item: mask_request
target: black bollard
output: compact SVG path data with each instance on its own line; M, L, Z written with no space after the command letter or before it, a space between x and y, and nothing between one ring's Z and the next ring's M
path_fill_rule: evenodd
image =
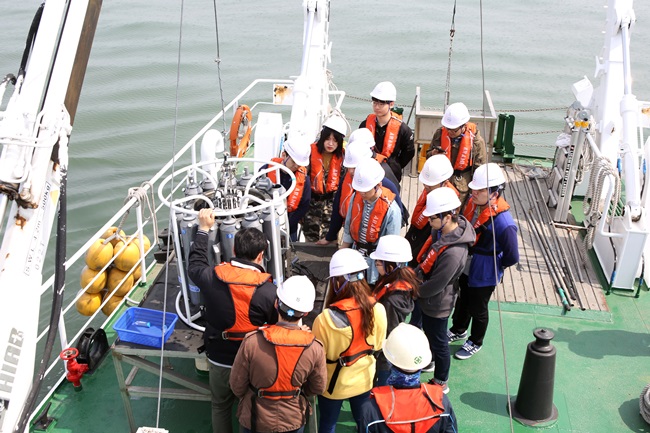
M554 336L553 332L544 328L539 328L533 331L536 340L528 344L518 392L517 396L512 399L512 414L515 419L524 425L538 427L548 427L557 421L558 413L553 401L556 349L550 343Z

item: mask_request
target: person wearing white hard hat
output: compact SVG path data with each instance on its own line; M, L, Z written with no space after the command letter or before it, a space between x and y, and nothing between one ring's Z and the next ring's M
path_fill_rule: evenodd
M452 188L460 198L460 195L449 179L453 176L453 168L447 158L443 155L433 155L427 159L419 175L419 180L423 185L423 189L417 201L411 217L410 226L405 236L411 246L414 259L409 264L414 267L418 265L415 258L430 235L429 218L423 215L426 204L427 194L436 189L442 187Z
M509 210L509 205L503 196L506 181L503 171L496 163L488 163L476 169L472 181L468 184L473 193L463 212L476 230L476 241L470 250L471 260L469 268L459 279L460 293L452 319L452 326L447 334L451 342L467 338L467 332L471 323L471 334L461 348L453 355L458 359L468 359L479 351L482 347L489 321L488 303L491 296L503 276L504 269L519 262L517 227Z
M279 321L274 325L265 326L245 337L235 359L230 376L230 386L239 400L237 415L244 433L255 432L292 432L301 431L306 423L309 405L307 397L322 394L325 390L327 375L323 345L306 329L301 328L301 319L313 309L315 297L315 287L306 276L292 276L278 287L275 306L279 314Z
M298 225L309 209L309 205L311 198L311 184L307 168L310 162L311 149L310 140L306 140L301 138L297 138L292 141L285 141L282 157L270 159L274 162L281 163L294 173L296 180L296 185L294 189L287 199L287 209L289 220L290 237L293 242L298 241ZM287 190L291 187L292 179L288 174L281 170L275 170L266 175L275 184L279 183ZM280 171L280 178L278 182L276 173ZM266 169L269 165L264 165L260 169Z
M410 246L406 239L398 235L387 235L380 238L376 250L369 255L374 262L380 276L373 290L373 297L385 307L388 322L387 331L389 333L405 320L408 315L414 310L414 300L417 296L420 283L414 271L407 264L412 258ZM375 385L380 386L385 385L388 377L390 366L384 355L380 354L377 358L377 371Z
M196 237L190 248L188 268L188 276L199 288L204 299L206 326L203 334L205 351L209 362L209 382L211 394L212 414L212 428L214 433L232 433L232 409L236 402L236 398L229 384L229 379L235 358L242 341L246 334L265 324L277 323L278 314L274 306L276 295L276 288L272 281L272 276L264 271L262 265L267 247L267 237L257 228L243 228L236 233L234 239L234 258L215 267L209 263L208 233L214 229L215 219L212 209L200 209L198 217L199 224Z
M361 410L361 421L357 426L359 432L378 433L390 433L408 431L427 433L457 433L457 424L452 405L440 386L432 383L425 384L420 382L420 376L423 368L431 361L432 357L426 337L420 329L402 322L388 335L383 350L392 367L387 385L373 388L370 399L363 403Z
M332 213L333 198L340 185L345 173L343 165L344 155L344 138L347 133L347 121L340 116L332 115L324 123L318 140L311 145L310 167L309 168L311 188L311 199L308 212L303 219L303 231L306 241L314 242L324 237L328 229Z
M375 144L374 148L377 160L381 163L386 162L399 183L401 181L402 169L408 164L415 154L414 139L413 133L409 126L393 114L392 110L396 97L396 87L390 82L386 81L377 84L371 93L373 113L367 116L365 120L361 122L359 128L368 128L374 136Z
M417 257L416 273L422 277L423 282L419 290L418 306L422 314L422 328L427 336L435 361L434 382L441 385L446 393L449 389L447 382L449 378L450 362L450 354L447 336L448 322L458 295L457 282L465 267L469 249L475 240L475 232L472 226L458 210L460 202L456 193L452 188L442 187L429 192L423 215L429 218L430 235Z
M381 236L392 234L398 235L401 229L402 213L398 204L395 200L396 195L381 184L384 177L384 172L379 163L372 158L361 162L355 170L352 185L355 191L351 197L345 222L342 244L343 248L351 247L361 252L369 263L368 276L368 282L373 285L379 276L374 261L368 256L374 251Z
M317 245L326 245L337 242L339 231L343 226L347 212L348 206L354 190L352 186L352 181L356 167L361 161L372 159L373 155L371 148L374 144L373 137L365 127L354 131L350 136L346 149L343 164L346 172L337 191L334 196L333 203L333 208L328 231L324 238L316 242ZM405 213L406 209L401 200L396 181L394 182L385 176L381 185L387 188L396 195L396 200L401 210ZM392 178L392 171L389 170Z
M348 399L355 422L359 420L360 407L364 401L368 399L373 383L376 362L373 353L381 348L386 336L386 313L384 307L372 297L363 273L368 266L364 258L358 251L346 248L339 250L332 256L329 267L330 281L323 312L317 316L313 324L313 333L324 345L326 356L328 384L325 392L318 397L319 417L318 432L323 433L334 433L343 401Z
M487 162L487 153L485 143L479 132L476 124L470 121L470 114L465 104L458 102L448 106L441 120L442 126L435 131L433 138L429 147L423 147L427 157L437 153L445 154L452 164L454 171L451 181L459 192L462 205L464 204L469 194L469 190L467 184L471 181L473 170Z

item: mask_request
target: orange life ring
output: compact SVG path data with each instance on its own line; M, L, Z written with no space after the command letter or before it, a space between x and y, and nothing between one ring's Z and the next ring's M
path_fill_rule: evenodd
M230 154L234 157L243 157L249 147L252 128L252 114L249 107L246 105L240 105L237 109L233 118L230 130ZM242 127L246 129L242 134L240 131Z

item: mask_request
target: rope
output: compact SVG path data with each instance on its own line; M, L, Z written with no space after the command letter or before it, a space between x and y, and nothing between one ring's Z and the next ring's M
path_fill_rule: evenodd
M146 217L143 212L144 222L151 220L152 222L154 237L158 235L158 226L157 217L155 211L156 206L155 203L155 195L153 185L148 181L142 183L140 187L129 188L125 202L129 201L131 198L135 198L140 206L145 205L149 213ZM147 190L143 187L149 186L150 198L147 194ZM119 229L115 233L119 233Z
M218 17L216 0L213 0L214 12L215 29L216 37L216 57L215 61L217 64L218 79L219 85L221 105L221 110L224 114L222 117L223 127L222 134L225 135L226 131L226 127L225 115L224 109L225 105L223 93L222 81L220 65L221 65L220 48L219 38L218 21Z
M455 33L455 24L456 4L456 0L454 0L454 4L453 8L451 24L450 31L450 42L448 54L448 66L447 70L445 92L444 105L445 109L449 104L450 90L451 64L453 49L453 40Z
M640 402L640 413L643 418L646 422L646 423L650 424L650 384L646 385L641 394L639 404Z
M605 157L600 157L595 159L591 165L588 188L583 201L583 210L585 217L585 222L589 225L585 237L583 247L584 256L587 257L587 251L593 247L593 241L597 224L602 216L599 205L603 190L603 185L607 176L611 174L615 179L615 189L611 201L615 207L619 203L621 191L620 178L616 170ZM610 215L606 215L607 221L611 223L611 217L615 212L615 208L610 213Z

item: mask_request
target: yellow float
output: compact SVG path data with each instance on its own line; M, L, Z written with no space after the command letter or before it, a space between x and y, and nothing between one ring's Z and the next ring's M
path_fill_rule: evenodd
M128 273L117 268L112 268L108 274L108 280L107 285L108 293L115 292L113 296L125 296L133 288L134 282L133 274L128 275L122 284L120 284L121 282Z
M107 302L102 309L102 311L105 315L109 316L119 305L122 301L123 299L124 298L119 296L113 295ZM110 294L106 293L104 299Z
M140 257L140 253L139 246L132 242L125 246L124 242L120 241L115 245L113 254L115 258L114 265L119 269L125 272L130 271L135 265L138 261Z
M144 250L145 254L149 249L151 247L151 243L149 239L146 235L143 235ZM132 242L133 243L139 248L139 239L137 235L136 234Z
M103 239L107 239L115 234L117 230L117 227L109 227L111 228L107 229L101 237ZM117 237L112 238L110 242L113 246L122 239L126 238L125 232L121 230L120 229L119 235L120 237L115 236Z
M100 270L109 263L113 256L113 247L111 243L104 244L104 239L97 239L90 247L87 251L85 257L85 262L89 269L96 270L96 271Z
M96 270L90 269L87 265L81 270L80 280L80 284L82 289L86 288L86 287L92 280L96 275L100 274L97 278L91 285L87 287L86 292L90 294L98 293L105 288L107 280L106 272L100 272Z
M76 302L76 308L79 313L85 316L92 316L98 309L102 301L102 297L100 293L84 293Z

